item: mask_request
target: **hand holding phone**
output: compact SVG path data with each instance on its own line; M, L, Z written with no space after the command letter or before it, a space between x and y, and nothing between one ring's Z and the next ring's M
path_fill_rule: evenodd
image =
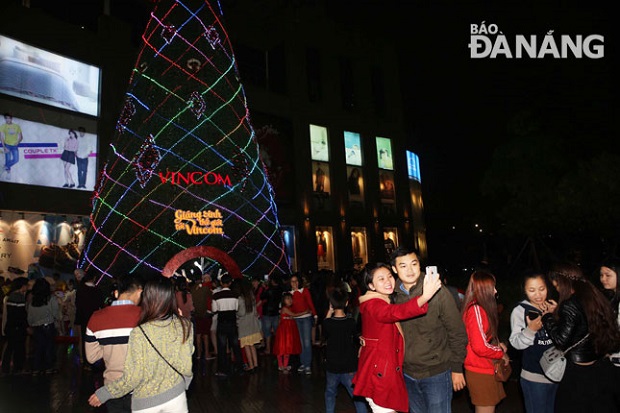
M428 277L433 280L439 279L439 275L438 273L437 266L427 266L426 269L426 277Z
M527 314L527 316L530 320L534 320L539 317L540 317L540 313L536 311L532 310L529 310Z

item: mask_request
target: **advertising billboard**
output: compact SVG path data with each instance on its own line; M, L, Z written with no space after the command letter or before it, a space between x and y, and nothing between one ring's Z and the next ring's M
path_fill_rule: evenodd
M0 92L5 94L48 105L98 117L99 111L99 89L101 73L100 69L94 66L34 47L14 39L0 35Z
M389 170L393 170L392 150L391 145L391 140L388 138L376 137L376 141L378 165L379 168Z
M329 162L329 148L327 128L321 126L310 124L310 134L311 156L312 160L319 161Z
M362 161L361 138L359 133L344 131L345 152L346 162L347 165L361 166L363 165Z
M78 124L71 128L64 128L20 118L5 115L0 120L0 182L9 182L19 184L34 185L88 191L93 191L96 182L97 168L97 135L90 132Z
M410 151L406 151L407 159L407 167L409 180L410 179L416 180L417 182L421 182L420 168L419 159L418 155Z

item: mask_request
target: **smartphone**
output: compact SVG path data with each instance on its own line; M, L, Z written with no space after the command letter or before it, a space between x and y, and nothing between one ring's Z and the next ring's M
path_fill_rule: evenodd
M530 320L534 320L540 316L540 313L536 311L530 310L528 310L527 316Z
M426 276L431 277L435 279L438 279L439 277L437 266L427 266L426 269Z

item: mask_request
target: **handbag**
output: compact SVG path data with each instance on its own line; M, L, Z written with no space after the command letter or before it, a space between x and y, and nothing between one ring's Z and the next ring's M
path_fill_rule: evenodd
M510 362L504 363L503 359L494 362L495 366L494 373L494 377L496 381L501 382L507 382L512 373L512 368Z
M565 371L567 362L565 356L567 353L577 346L581 344L591 335L588 333L579 341L568 348L564 351L560 350L555 347L550 347L549 349L545 350L540 360L540 364L545 375L550 381L558 383L561 381Z

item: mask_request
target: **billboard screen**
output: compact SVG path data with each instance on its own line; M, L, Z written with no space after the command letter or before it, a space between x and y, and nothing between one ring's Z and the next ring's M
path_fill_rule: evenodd
M99 89L101 72L99 68L40 49L10 38L0 35L0 92L9 95L69 110L94 116L99 116Z
M362 166L361 138L359 133L344 131L345 151L346 161L347 165Z
M3 116L0 121L0 182L9 182L19 184L35 185L89 191L93 190L96 182L97 168L97 135L93 134L78 124L71 128L65 128L11 116Z
M390 138L376 137L376 142L378 162L378 167L382 169L393 170L392 151Z
M310 124L310 133L311 155L312 160L328 162L329 160L329 148L327 128L321 126L315 125Z
M407 159L408 175L409 179L417 180L417 182L421 182L419 158L416 154L410 151L406 151Z

